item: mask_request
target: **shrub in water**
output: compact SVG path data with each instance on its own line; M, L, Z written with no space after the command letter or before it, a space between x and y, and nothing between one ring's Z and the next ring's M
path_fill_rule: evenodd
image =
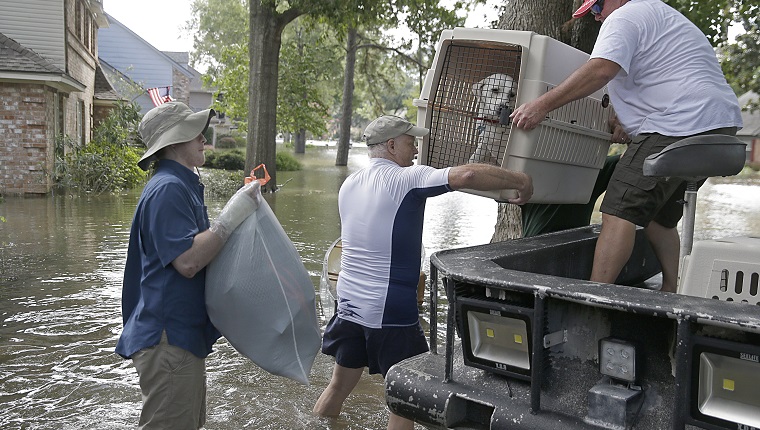
M60 136L57 141L55 170L52 175L59 186L100 193L135 187L145 179L146 174L136 165L144 150L132 147L131 142L140 119L139 110L136 105L119 102L111 111L108 116L94 131L94 138L82 147L66 136Z
M246 148L246 139L241 136L225 135L223 136L218 136L215 147L219 149Z
M295 157L295 156L288 152L278 152L276 155L276 165L277 171L297 171L302 169L302 165Z
M227 199L235 193L243 184L244 175L242 169L239 171L232 171L209 168L205 164L201 171L201 180L205 186L205 193L206 197L211 197Z
M204 167L227 170L243 170L245 163L245 155L240 149L233 149L228 151L206 151L206 160L204 164Z

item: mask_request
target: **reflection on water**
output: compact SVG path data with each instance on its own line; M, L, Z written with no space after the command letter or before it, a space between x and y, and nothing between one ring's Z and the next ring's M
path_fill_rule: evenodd
M116 196L24 198L8 198L0 206L0 216L6 219L0 228L0 428L69 429L133 429L139 413L140 399L137 377L130 361L120 359L112 352L121 328L120 288L130 223L139 194L135 191ZM208 359L209 403L208 429L378 429L385 428L386 416L381 378L365 376L345 405L342 417L336 420L321 420L311 416L311 408L331 376L332 360L318 354L308 387L265 373L237 353L223 340ZM306 168L300 172L278 172L278 182L285 184L279 193L266 197L303 259L316 286L325 250L338 235L337 192L345 176L368 163L365 150L357 146L352 151L348 167L334 167L335 148L310 148L302 159ZM496 217L496 204L489 199L460 193L452 193L428 200L423 240L428 256L437 250L488 243ZM699 239L760 233L760 183L707 183L700 192L696 228ZM220 211L224 201L208 201L211 217Z

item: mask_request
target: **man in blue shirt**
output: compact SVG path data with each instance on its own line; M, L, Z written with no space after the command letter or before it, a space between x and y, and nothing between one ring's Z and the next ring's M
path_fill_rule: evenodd
M257 180L245 186L232 197L215 221L210 224L204 200L204 187L195 171L205 160L203 149L206 140L203 135L215 111L209 109L195 113L181 102L169 102L154 108L145 115L138 130L148 149L137 164L145 171L155 161L155 173L144 189L137 206L131 229L123 283L122 304L124 329L117 343L116 352L123 357L132 359L139 376L143 405L139 423L139 429L198 429L205 423L206 393L205 358L220 335L209 319L205 305L205 267L218 253L231 233L244 219L258 208L261 190Z

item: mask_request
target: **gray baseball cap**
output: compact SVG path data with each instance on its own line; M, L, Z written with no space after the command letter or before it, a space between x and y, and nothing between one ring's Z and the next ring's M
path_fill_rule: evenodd
M390 115L386 115L378 118L371 122L366 128L363 135L367 145L378 144L405 134L417 137L421 137L428 134L429 130L426 128L415 126L405 119L397 116Z
M181 102L173 101L162 104L146 113L138 127L138 132L147 147L146 152L138 162L138 166L143 170L147 170L156 153L163 148L171 145L190 141L206 131L211 118L216 115L214 109L208 109L197 112L193 112L188 106Z

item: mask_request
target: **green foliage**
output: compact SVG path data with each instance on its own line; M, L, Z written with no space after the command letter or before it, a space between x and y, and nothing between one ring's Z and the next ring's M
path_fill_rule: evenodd
M245 155L243 151L238 148L227 151L221 151L209 150L205 151L206 160L205 161L204 166L210 168L228 170L243 170L245 166Z
M357 54L355 88L355 120L360 119L367 122L381 115L390 113L399 114L407 107L406 102L419 95L419 89L404 68L401 60L394 51L375 49L362 49ZM365 33L363 37L371 38L379 36Z
M403 7L403 12L406 16L405 23L410 30L410 37L402 39L402 48L409 52L409 58L413 58L414 62L410 63L420 80L424 79L424 75L430 67L435 51L435 45L443 30L463 26L471 4L483 3L479 1L466 2L462 1L456 1L451 5L442 5L439 0L404 0L400 2Z
M326 132L326 123L329 116L328 112L336 87L335 83L340 76L340 51L334 40L330 40L328 28L309 21L306 25L297 23L290 26L284 34L280 54L277 109L278 130L294 132L302 129L319 136ZM242 37L218 48L216 59L215 79L211 80L209 75L205 75L208 82L216 86L224 96L215 103L214 107L225 112L229 117L242 119L246 118L249 110L248 101L249 57L248 38L236 33L234 37ZM213 11L200 9L205 16ZM247 126L241 123L241 129L247 130ZM246 26L248 26L247 15L245 13ZM205 21L211 20L206 16Z
M82 148L68 137L60 136L55 144L64 148L63 155L57 153L55 170L53 176L58 185L67 188L74 188L89 192L102 193L132 188L145 180L146 174L137 165L143 151L131 145L140 119L138 107L134 104L117 103L108 116L94 131L94 138Z
M218 149L226 149L241 148L245 148L246 142L245 138L239 136L235 136L227 135L225 136L217 137L217 141L215 147Z
M405 0L390 2L375 0L321 1L307 0L265 2L275 7L279 16L291 11L307 14L288 25L282 33L278 82L277 119L278 131L293 132L304 129L317 136L323 135L329 118L339 116L343 82L344 36L349 27L360 27L358 66L355 82L357 90L354 97L358 115L354 116L354 123L362 123L383 113L403 111L407 101L419 93L418 85L434 54L434 46L442 29L462 25L469 7L483 0L456 1L451 7L441 7L438 0ZM237 119L248 118L249 61L248 40L249 17L246 2L242 0L194 0L192 25L196 30L195 57L213 62L204 78L208 84L215 85L224 96L214 107ZM396 42L382 38L382 29L399 27L402 17L411 29L410 36Z
M745 24L746 33L737 36L735 43L724 46L720 50L722 68L727 80L737 94L741 95L750 91L760 95L760 26L756 19L755 22ZM751 111L760 108L760 104L756 101L746 108Z
M228 117L241 119L240 128L243 132L247 130L246 120L248 112L248 78L249 68L247 39L242 40L220 47L216 57L216 72L212 75L207 72L203 79L209 84L217 87L224 97L214 103L213 108L225 112Z
M278 152L276 155L276 169L279 171L298 171L302 169L302 165L299 160L296 159L294 155L289 152Z
M296 132L303 129L314 135L320 136L327 132L326 126L332 97L336 94L341 75L335 72L340 69L341 52L336 40L330 36L329 28L304 18L300 18L286 29L283 36L283 42L280 53L280 60L278 87L277 125L279 130L286 132Z
M238 46L247 45L249 31L248 20L248 2L244 0L194 0L192 6L192 17L186 28L194 34L194 50L191 60L205 62L209 67L204 78L208 82L212 81L211 77L216 76L221 68L226 68L225 63L219 63L219 53L229 46ZM242 87L243 91L247 88L247 84ZM242 59L247 61L247 56Z
M244 175L242 169L238 171L233 171L218 169L211 169L204 166L200 169L202 182L205 186L205 197L229 198L243 185Z

